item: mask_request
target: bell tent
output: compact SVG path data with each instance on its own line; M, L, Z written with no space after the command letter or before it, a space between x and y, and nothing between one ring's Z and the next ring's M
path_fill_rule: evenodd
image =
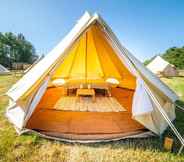
M162 57L158 56L156 56L147 66L148 69L158 76L162 76L169 77L177 76L178 74L176 67L163 59Z
M169 125L178 133L171 121L175 120L175 112L174 103L178 98L175 93L166 86L125 48L120 43L110 28L98 14L91 15L86 12L69 33L55 48L27 72L7 93L10 99L6 114L8 118L14 125L19 134L29 131L34 131L47 138L51 138L60 140L86 142L106 141L134 137L145 137L151 135L161 135Z

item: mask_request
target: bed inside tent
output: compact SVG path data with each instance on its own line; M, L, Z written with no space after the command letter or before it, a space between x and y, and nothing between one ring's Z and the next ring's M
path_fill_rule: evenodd
M45 92L35 110L26 125L26 128L38 131L44 134L61 138L81 140L109 139L118 138L125 136L135 135L145 131L145 127L133 119L132 118L132 103L134 92L136 85L136 79L122 62L108 41L106 36L101 28L98 24L93 24L77 39L67 52L62 60L57 64L55 69L52 73L48 86Z

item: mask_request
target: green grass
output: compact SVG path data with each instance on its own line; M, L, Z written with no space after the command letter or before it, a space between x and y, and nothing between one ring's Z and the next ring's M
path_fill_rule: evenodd
M42 162L65 162L63 161L72 162L118 162L116 161L125 162L180 162L184 161L184 155L176 155L177 150L179 149L180 145L176 138L173 134L169 128L164 134L164 138L166 136L172 136L174 139L174 147L173 152L167 152L163 150L163 138L155 137L143 139L129 139L113 142L106 143L86 144L80 144L76 143L74 144L45 139L37 136L36 134L27 134L19 136L16 133L13 127L7 120L4 115L8 100L7 96L1 96L0 99L0 162ZM183 100L184 98L184 78L178 78L166 79L165 77L163 80L180 95ZM20 76L15 77L9 76L0 76L0 94L4 94L7 90ZM177 127L180 127L179 131L184 135L184 113L177 111L177 118L175 122Z

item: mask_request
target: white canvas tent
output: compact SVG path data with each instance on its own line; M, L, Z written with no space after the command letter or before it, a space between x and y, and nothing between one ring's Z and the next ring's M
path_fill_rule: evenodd
M0 64L0 74L6 74L10 72L9 70L4 67L4 66Z
M163 59L162 57L158 56L156 56L147 66L147 68L155 74L159 76L176 76L178 75L176 67Z
M154 75L124 47L120 43L110 28L98 14L90 15L89 13L85 13L74 27L66 37L49 53L37 64L31 68L29 72L24 75L7 93L10 99L9 106L6 114L9 120L15 125L16 129L20 134L26 131L33 131L29 128L27 128L27 124L30 119L46 90L52 77L55 73L58 68L64 61L73 45L88 29L94 25L97 25L103 34L107 42L112 48L116 54L116 56L121 62L128 70L131 75L136 78L136 85L133 98L131 109L132 120L136 121L142 125L148 130L154 134L161 135L169 124L174 131L182 143L183 144L183 139L175 128L171 121L175 120L175 110L174 103L179 97ZM39 134L49 138L52 138L60 140L68 140L63 137L61 138L57 138L50 135L46 135L36 130ZM134 135L134 137L139 137L143 136L143 133ZM133 137L131 136L123 136L122 138ZM115 139L121 139L120 135L119 137ZM96 142L99 139L95 139Z

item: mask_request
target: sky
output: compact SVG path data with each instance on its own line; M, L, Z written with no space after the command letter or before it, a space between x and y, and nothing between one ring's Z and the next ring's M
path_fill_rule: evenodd
M0 32L4 32L23 33L27 40L29 40L34 46L38 54L46 54L56 45L60 42L65 35L69 32L86 10L93 14L95 12L99 13L112 29L115 33L123 45L130 51L140 60L142 61L155 55L164 53L168 48L176 46L179 47L184 46L184 0L107 0L35 0L0 0Z

